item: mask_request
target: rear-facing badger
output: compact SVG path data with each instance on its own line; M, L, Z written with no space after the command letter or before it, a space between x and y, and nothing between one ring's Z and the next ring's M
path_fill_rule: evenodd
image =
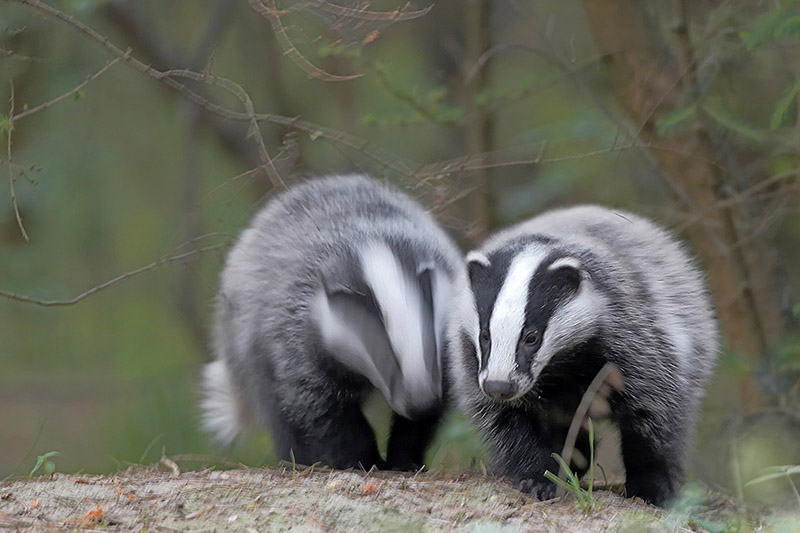
M467 255L470 289L460 295L448 327L448 340L452 350L451 369L459 403L478 425L490 447L494 473L509 478L517 488L547 499L555 494L555 485L544 477L545 470L559 471L551 453L561 452L572 417L591 381L607 361L620 369L624 385L608 397L611 415L620 428L627 494L661 506L675 494L683 479L688 449L708 379L712 373L718 349L718 331L703 276L678 242L670 234L637 215L595 206L582 206L548 212L490 237L480 248Z
M409 197L380 182L360 175L309 180L273 198L254 218L230 252L222 273L213 336L216 360L205 367L204 427L222 444L231 442L247 420L269 427L279 458L307 465L321 462L333 468L387 468L407 471L423 467L423 454L435 431L443 409L442 347L449 299L455 282L466 285L466 272L458 249L431 217ZM362 402L375 388L386 398L394 413L386 460L379 455L374 432L362 412Z

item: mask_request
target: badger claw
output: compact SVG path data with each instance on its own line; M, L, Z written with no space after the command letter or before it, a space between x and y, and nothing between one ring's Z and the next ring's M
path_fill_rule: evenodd
M549 500L554 498L556 494L556 486L551 482L546 480L533 478L526 478L517 480L513 483L514 487L522 492L530 494L534 496L541 501Z

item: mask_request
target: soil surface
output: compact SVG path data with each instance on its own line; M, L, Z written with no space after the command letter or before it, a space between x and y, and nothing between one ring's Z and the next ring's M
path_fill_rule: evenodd
M439 474L410 475L384 472L329 471L314 469L293 472L291 467L179 473L176 466L173 473L141 468L109 476L66 475L62 474L0 483L0 530L53 530L74 529L180 531L431 531L507 532L514 531L592 532L603 531L665 531L704 531L694 523L668 520L670 514L609 492L596 492L601 508L584 515L569 496L543 503L519 492L504 482L478 475L446 476Z

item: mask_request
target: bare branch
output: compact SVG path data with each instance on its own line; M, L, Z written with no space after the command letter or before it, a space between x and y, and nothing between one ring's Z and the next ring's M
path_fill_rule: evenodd
M367 9L369 2L364 2L364 8L358 9L349 8L328 2L323 0L303 2L304 6L314 8L342 17L361 20L380 21L394 22L405 21L421 17L427 15L433 7L433 5L423 9L408 11L404 9L408 4L400 8L390 11L385 12L371 11Z
M73 298L66 300L44 300L31 297L4 290L0 290L0 296L9 299L21 302L47 307L70 306L75 304L94 294L103 290L122 281L148 271L153 270L163 265L182 260L197 254L225 247L227 244L223 243L200 248L172 256L159 259L145 266L118 276L86 291Z
M316 78L325 81L345 81L360 78L362 74L351 75L347 76L335 75L323 70L316 66L303 56L293 43L289 37L286 29L281 20L281 16L285 13L277 9L274 0L249 0L251 7L257 12L269 20L278 41L285 54L302 70L306 73L309 78Z
M15 116L15 120L19 120L35 113L43 110L75 94L85 87L92 81L96 79L121 60L121 56L107 62L104 67L94 74L87 76L86 80L69 91L53 99L43 103L35 107L29 109ZM127 49L126 54L130 54L130 49Z
M298 118L272 114L256 114L252 116L246 113L232 111L216 104L198 94L179 81L164 75L164 72L155 69L124 52L99 33L72 17L38 0L9 0L25 5L72 27L88 38L102 45L114 55L120 58L133 68L150 77L161 81L171 88L209 112L228 119L242 121L250 121L254 118L258 122L264 121L307 132L313 141L319 138L351 148L374 160L383 166L407 177L413 176L415 164L375 146L371 142L348 133L319 125Z
M172 69L156 75L157 78L168 77L182 77L205 83L212 83L231 92L241 101L248 115L251 128L249 134L255 138L259 149L259 153L264 164L262 165L274 187L285 188L285 184L279 174L267 150L262 136L260 132L258 122L252 101L246 91L239 85L228 79L206 73L201 74L190 70L180 69Z
M141 3L129 1L108 2L105 7L104 15L123 35L129 46L136 51L139 59L160 70L165 70L181 65L196 71L203 70L208 62L211 49L216 43L238 0L226 0L216 3L216 7L209 15L209 23L204 35L197 45L194 51L180 58L175 56L174 52L165 46L156 31L152 22L140 14ZM258 166L261 161L257 148L247 140L240 123L230 121L204 110L198 115L218 139L221 146L246 163L249 167ZM208 98L201 87L196 89L201 96Z
M633 149L638 150L646 149L656 151L662 151L684 155L688 154L668 146L661 146L649 143L635 142L622 145L614 145L608 148L561 156L543 157L547 143L543 140L535 158L519 159L501 161L499 156L508 150L498 150L488 153L473 154L425 165L421 167L415 172L414 176L422 179L440 176L456 172L466 172L487 169L556 163L579 160ZM494 162L487 163L488 159Z
M14 115L15 97L13 80L10 80L10 96L9 100L10 104L8 119L7 142L7 163L9 174L10 195L18 227L25 241L30 241L29 237L24 227L18 206L15 190L15 181L12 162L12 133L14 125L15 116Z

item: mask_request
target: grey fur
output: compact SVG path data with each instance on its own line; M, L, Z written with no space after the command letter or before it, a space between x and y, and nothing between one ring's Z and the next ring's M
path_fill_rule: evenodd
M582 206L551 211L495 234L468 256L472 287L459 295L448 329L450 372L460 407L477 423L491 448L494 472L509 477L516 486L545 498L554 494L554 485L543 477L544 470L558 471L549 453L561 451L567 426L586 384L601 363L609 361L621 368L625 387L610 397L612 415L620 425L628 493L660 505L673 496L683 479L688 449L707 382L712 374L718 350L718 328L703 276L687 253L669 233L637 215L596 206ZM492 399L481 391L479 372L489 373L492 357L503 357L504 350L488 330L489 359L481 366L481 324L487 312L497 302L476 301L476 294L492 294L489 285L505 283L508 260L528 254L541 263L529 283L525 328L532 328L530 315L548 306L547 298L557 302L543 329L543 337L529 367L521 355L522 337L515 353L515 369L506 376L496 371L519 395L507 401ZM538 285L536 280L548 275L556 276L551 284ZM573 305L580 299L581 319L570 320L578 308ZM557 258L565 258L548 271L545 267ZM559 327L552 323L561 312ZM497 390L497 375L490 384Z
M258 212L230 252L221 276L214 333L216 360L205 370L204 426L222 443L230 442L244 424L253 422L270 427L279 457L305 464L321 461L338 468L375 465L401 469L421 467L421 456L432 435L442 407L441 345L444 337L444 319L451 285L467 276L458 249L427 213L407 196L381 182L361 176L340 176L308 181L275 197ZM363 398L378 387L397 413L386 463L377 454L374 436L360 409ZM406 328L398 334L390 328ZM380 270L388 265L394 273Z

